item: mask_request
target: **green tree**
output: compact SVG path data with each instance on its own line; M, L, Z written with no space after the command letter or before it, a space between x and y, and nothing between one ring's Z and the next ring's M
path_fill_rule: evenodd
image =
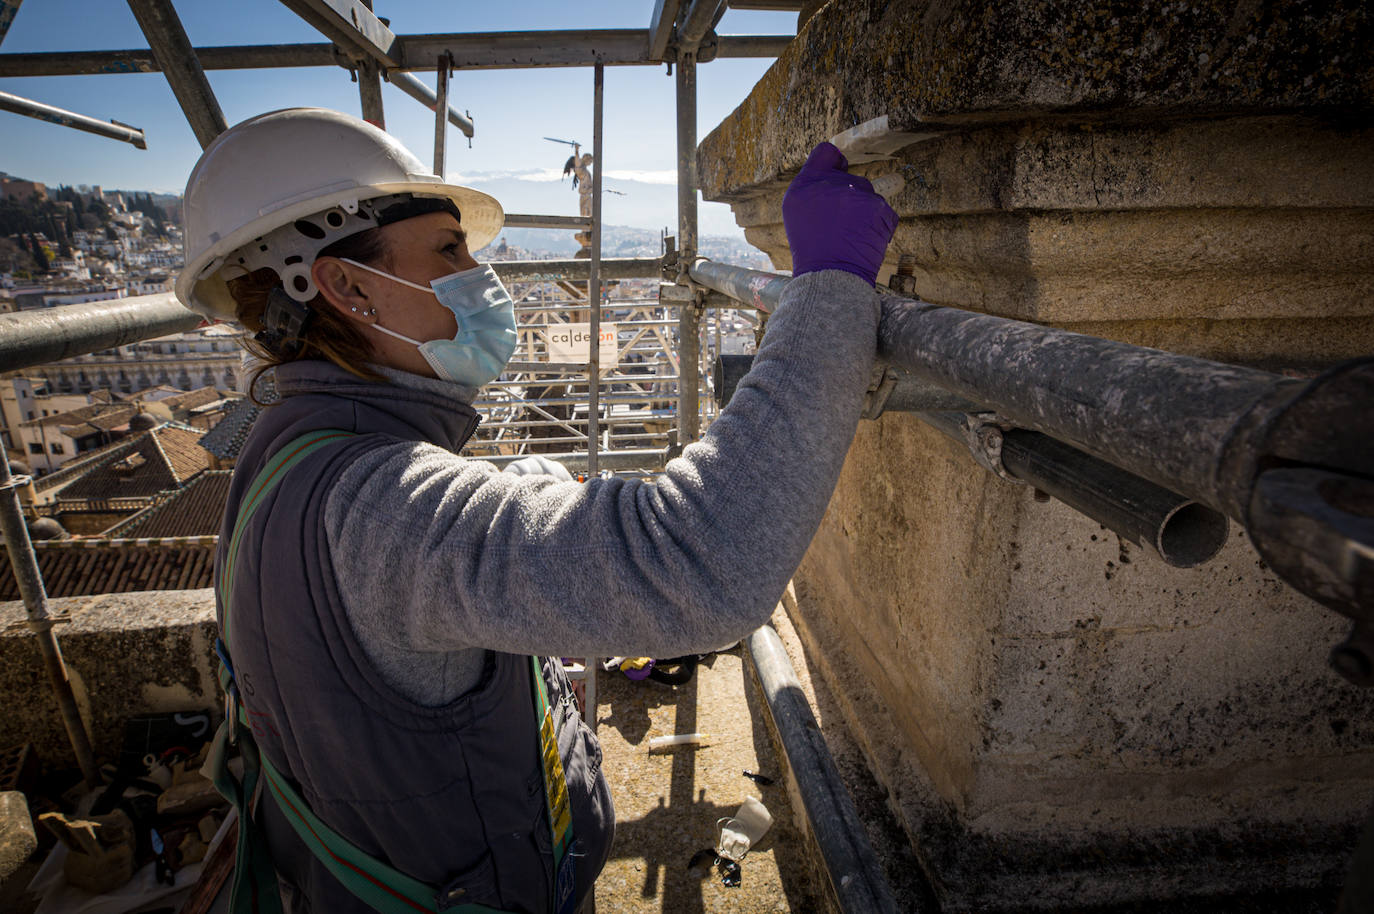
M50 260L47 253L34 235L31 232L28 236L30 248L35 261L35 268L37 273L44 274L50 272Z

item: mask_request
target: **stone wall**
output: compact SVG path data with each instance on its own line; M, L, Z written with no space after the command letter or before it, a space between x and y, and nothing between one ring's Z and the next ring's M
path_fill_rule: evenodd
M138 714L213 709L217 719L221 714L214 645L216 635L213 590L123 593L49 600L49 613L71 618L54 629L97 760L114 761L121 746L124 721ZM32 742L45 763L58 767L77 766L36 640L28 629L22 602L0 602L0 747Z
M910 416L890 414L861 426L828 514L797 576L795 614L814 668L827 671L850 719L948 910L1073 906L1232 893L1308 891L1339 885L1356 827L1374 798L1374 696L1347 685L1326 667L1325 652L1344 635L1344 621L1288 588L1264 567L1238 528L1218 558L1197 570L1172 569L1088 519L980 470L963 450ZM909 139L893 160L856 167L871 178L896 171L907 183L891 202L902 218L880 281L904 262L922 299L1200 356L1300 374L1374 350L1374 32L1365 3L1102 4L1019 0L998 4L835 0L819 11L738 110L703 141L697 156L705 198L729 202L748 237L783 269L791 265L779 209L783 189L815 143L882 114Z

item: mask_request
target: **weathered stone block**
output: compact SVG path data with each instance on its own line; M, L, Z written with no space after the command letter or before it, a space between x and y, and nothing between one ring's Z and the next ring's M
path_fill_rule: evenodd
M36 833L25 795L17 791L0 791L0 884L4 881L29 859L37 848Z
M98 758L113 759L122 745L124 721L137 714L216 707L220 704L213 645L217 632L212 591L208 590L137 592L49 600L49 610L53 615L70 613L71 622L54 629L76 693L78 704ZM8 702L0 713L0 745L31 741L41 756L52 765L76 765L36 642L24 624L25 614L22 602L0 604L0 694L30 696L28 701Z

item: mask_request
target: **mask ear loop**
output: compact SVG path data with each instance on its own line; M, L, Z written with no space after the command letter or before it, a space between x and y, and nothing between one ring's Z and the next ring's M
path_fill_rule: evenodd
M393 337L399 339L417 347L421 346L424 344L409 337L384 327L379 324L368 324L371 328Z
M431 286L416 283L377 269L348 258L340 257L339 260L375 274L389 279L393 281L433 295L436 294Z

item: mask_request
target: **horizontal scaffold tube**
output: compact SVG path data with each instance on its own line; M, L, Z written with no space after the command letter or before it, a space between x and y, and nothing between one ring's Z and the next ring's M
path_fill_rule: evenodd
M170 292L151 295L100 301L0 314L0 372L17 370L196 328L204 323L204 318L181 305Z
M490 265L503 282L522 281L587 281L590 277L590 261L586 259L565 260L491 261ZM661 271L661 261L657 258L602 258L599 273L601 281L610 280L659 277Z
M110 121L104 121L74 112L0 91L0 109L60 125L129 143L140 149L147 149L144 132L140 129Z
M433 112L438 104L436 91L408 72L396 71L388 74L388 80L399 89L419 102ZM449 105L447 111L448 122L459 129L466 137L471 138L475 135L473 121Z
M1007 421L1070 442L1111 463L1246 522L1254 476L1228 464L1248 462L1246 455L1232 448L1248 430L1276 413L1304 384L1265 371L1185 356L1037 325L910 300L888 299L881 316L879 350L893 365L975 401L989 403Z
M395 50L405 59L401 70L432 71L440 53L453 53L455 69L591 66L599 61L608 66L658 65L649 53L648 30L570 30L566 31L469 33L396 36ZM48 76L160 72L149 48L128 49L0 54L0 77ZM330 42L268 45L213 46L194 49L203 70L309 67L349 65ZM718 36L714 46L716 58L777 57L792 38L787 35Z
M975 452L993 445L999 452L998 460L1004 473L1055 498L1139 546L1149 548L1171 567L1194 567L1213 559L1224 545L1229 531L1226 518L1216 511L1040 433L1018 429L1003 430L990 424L979 429L978 416L949 412L917 412L918 418ZM978 431L992 436L978 443Z

